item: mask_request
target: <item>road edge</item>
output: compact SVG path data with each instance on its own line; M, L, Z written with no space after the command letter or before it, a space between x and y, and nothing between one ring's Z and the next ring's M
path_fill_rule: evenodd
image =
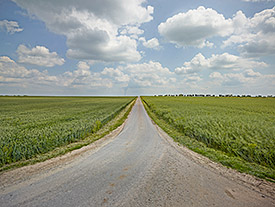
M118 114L118 119L116 120L117 117L110 121L111 122L113 121L115 123L108 123L106 127L113 129L108 133L79 148L69 151L39 162L31 163L27 165L10 169L5 170L0 173L0 191L2 191L9 187L13 185L17 185L24 182L28 180L32 177L36 177L41 174L45 174L68 165L72 163L79 158L83 158L86 155L94 153L101 148L106 145L113 141L120 133L123 129L126 123L134 105L135 105L137 98L135 98L127 107ZM124 122L120 123L122 119Z
M158 132L160 137L177 151L182 154L189 159L203 167L208 169L215 173L220 175L228 179L248 188L259 193L264 197L266 196L274 200L275 200L275 183L257 177L252 175L240 172L236 170L223 165L220 163L215 162L211 160L207 157L193 151L185 146L175 142L173 138L168 135L162 128L155 123L146 110L145 110L148 116L153 124L156 128ZM143 102L142 103L144 108L146 109Z

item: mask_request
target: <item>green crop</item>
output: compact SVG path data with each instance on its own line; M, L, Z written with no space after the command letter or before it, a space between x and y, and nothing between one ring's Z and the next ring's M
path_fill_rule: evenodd
M0 166L11 163L32 158L38 154L42 154L51 151L58 147L63 146L82 139L89 134L97 131L130 103L134 99L131 97L0 97Z
M230 156L234 156L251 163L255 163L275 170L275 98L262 98L212 97L143 97L143 99L151 111L159 118L163 120L179 132L184 135L203 143L208 147L224 152Z

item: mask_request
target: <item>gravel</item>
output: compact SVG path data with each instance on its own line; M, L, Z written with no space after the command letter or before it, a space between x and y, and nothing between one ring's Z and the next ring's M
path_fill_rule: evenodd
M183 147L179 147L175 142L160 129L151 122L139 98L127 120L115 138L106 138L86 150L71 159L60 162L51 162L55 165L45 165L41 163L1 174L0 191L0 206L124 206L197 206L240 206L245 207L262 206L275 206L274 193L274 184L230 170L203 157ZM62 160L64 156L54 160Z

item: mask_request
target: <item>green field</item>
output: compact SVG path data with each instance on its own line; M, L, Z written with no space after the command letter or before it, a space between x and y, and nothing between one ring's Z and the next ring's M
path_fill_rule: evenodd
M105 124L114 117L134 99L133 97L0 97L0 166L11 163L32 158L39 154L45 153L55 149L55 148L69 144L82 139L89 134L94 133L100 129Z
M268 177L275 178L274 170L275 168L275 98L255 98L217 97L142 97L155 121L177 141L202 154L204 154L213 159L236 169L263 177ZM174 133L172 129L177 132Z

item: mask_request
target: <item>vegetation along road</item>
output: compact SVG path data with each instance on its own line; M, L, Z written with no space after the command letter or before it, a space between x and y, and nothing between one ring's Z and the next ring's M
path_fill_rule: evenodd
M1 207L8 206L183 206L224 206L240 206L245 207L262 206L274 206L274 183L251 176L242 174L217 164L202 156L176 144L169 136L151 121L144 108L139 97L123 127L117 136L106 139L93 148L84 152L72 160L58 163L56 167L45 165L41 171L41 163L6 172L1 175L0 202ZM13 183L6 184L22 172L29 173L29 175ZM64 159L60 157L54 159Z
M0 170L18 165L19 161L21 165L26 164L31 158L41 161L45 156L41 156L58 148L85 139L88 135L88 140L83 140L82 146L98 138L90 135L95 134L98 130L112 119L132 101L134 97L0 97ZM76 147L80 147L79 142L77 146L70 146L66 148L66 152ZM61 153L56 150L55 154ZM50 154L48 157L54 155Z
M215 161L236 169L241 172L248 173L263 178L275 181L275 98L227 97L143 97L146 108L153 120L171 136L175 141L180 143L199 153L204 155Z

